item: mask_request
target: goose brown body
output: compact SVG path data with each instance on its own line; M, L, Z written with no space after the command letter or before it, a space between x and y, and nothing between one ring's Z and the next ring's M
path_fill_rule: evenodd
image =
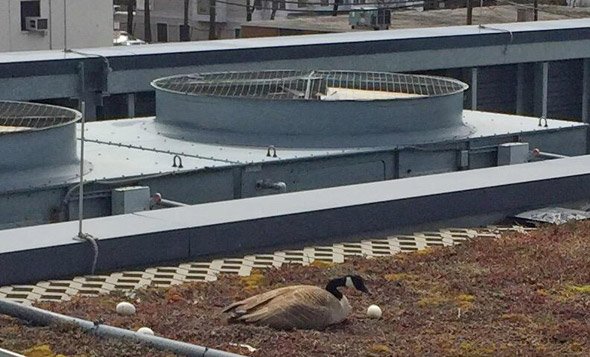
M339 299L333 294L325 289L308 285L297 285L277 289L260 294L232 304L223 310L231 314L228 322L240 322L250 324L269 326L276 329L323 329L330 325L341 322L346 319L351 310L350 304L344 295Z

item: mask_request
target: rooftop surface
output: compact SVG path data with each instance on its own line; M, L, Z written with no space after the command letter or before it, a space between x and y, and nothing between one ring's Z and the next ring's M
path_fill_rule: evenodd
M506 232L499 238L469 239L459 246L434 248L415 253L368 259L349 257L342 264L333 264L328 256L346 252L348 247L324 247L325 260L301 267L301 258L278 269L254 270L250 276L226 275L213 282L179 285L166 289L158 288L142 289L130 294L117 293L94 298L74 297L71 302L43 303L43 308L136 331L140 326L148 326L159 336L254 356L371 356L416 355L466 356L483 355L579 355L590 347L587 270L590 258L586 253L590 245L588 221L518 233ZM222 308L234 301L286 285L307 284L322 286L331 278L352 273L362 275L372 295L362 294L352 289L342 289L354 309L346 322L320 331L309 330L279 331L264 327L227 323ZM92 337L77 330L44 328L1 317L0 330L6 347L20 352L44 344L45 353L115 355L144 356L149 352L138 350L139 345ZM114 307L121 301L133 302L137 312L130 316L118 316ZM365 312L369 304L377 304L384 311L380 319L369 319ZM456 240L438 236L429 241L433 245L446 245ZM380 239L378 250L385 252L390 248L388 239ZM150 355L166 357L170 353L153 351ZM240 262L223 262L238 267ZM358 251L358 246L350 246L351 252ZM55 283L55 291L64 290ZM130 276L128 280L137 281L138 277ZM300 251L300 258L307 254ZM171 268L169 275L176 275Z

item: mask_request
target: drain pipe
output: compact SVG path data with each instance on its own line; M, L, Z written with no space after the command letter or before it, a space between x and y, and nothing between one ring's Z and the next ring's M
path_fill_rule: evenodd
M213 357L243 357L245 356L232 353L177 341L161 337L139 333L129 330L101 324L96 324L90 321L85 320L52 312L38 308L24 305L14 302L8 300L0 299L0 313L37 324L46 326L57 323L74 324L86 331L103 337L123 339L138 341L149 345L158 349L166 350L176 353L188 356Z
M183 207L188 206L190 205L184 203L171 200L162 198L162 195L159 193L155 193L151 198L154 205L158 205L164 207Z
M535 157L549 159L553 159L566 158L569 156L557 154L545 152L540 151L538 148L536 148L532 151L532 155Z

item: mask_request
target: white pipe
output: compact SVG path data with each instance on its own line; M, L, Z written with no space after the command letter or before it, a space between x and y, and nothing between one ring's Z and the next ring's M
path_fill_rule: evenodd
M157 205L165 207L185 207L190 205L184 203L171 200L162 198L162 195L159 193L155 193L152 197L152 202Z
M536 157L542 158L553 159L566 158L570 156L546 152L542 152L537 148L532 151L532 155Z
M0 348L0 357L25 357L24 355L18 354L14 352L10 351Z
M479 68L475 67L471 69L471 110L477 110L477 99L478 93L477 95L478 83L478 69Z
M48 7L49 16L48 14L49 28L49 49L52 50L53 48L53 23L52 18L53 20L52 5L52 0L49 0Z
M81 114L82 112L81 121L81 134L80 169L79 197L78 217L79 215L79 227L78 238L84 238L83 229L83 201L84 189L83 185L84 171L84 156L85 122L85 101L81 101Z
M90 321L60 314L6 300L0 299L0 313L28 321L45 326L58 323L64 324L73 324L78 326L87 332L106 337L132 340L142 342L159 349L166 350L176 353L188 356L213 357L244 357L244 356L232 353L177 341L161 337L138 333L133 331L102 324L96 324Z
M67 45L67 7L66 0L63 0L63 4L64 10L63 8L64 26L64 52L66 52L68 50Z

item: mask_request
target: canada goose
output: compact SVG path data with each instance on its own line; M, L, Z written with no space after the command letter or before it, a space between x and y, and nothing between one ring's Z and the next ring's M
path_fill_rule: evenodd
M369 293L362 278L357 275L350 275L330 280L324 289L316 286L306 285L299 285L280 288L256 295L241 301L235 302L224 309L223 313L232 313L227 322L237 322L267 326L277 329L323 329L330 325L342 322L346 319L351 310L348 300L337 288L342 287L353 287L362 292Z

